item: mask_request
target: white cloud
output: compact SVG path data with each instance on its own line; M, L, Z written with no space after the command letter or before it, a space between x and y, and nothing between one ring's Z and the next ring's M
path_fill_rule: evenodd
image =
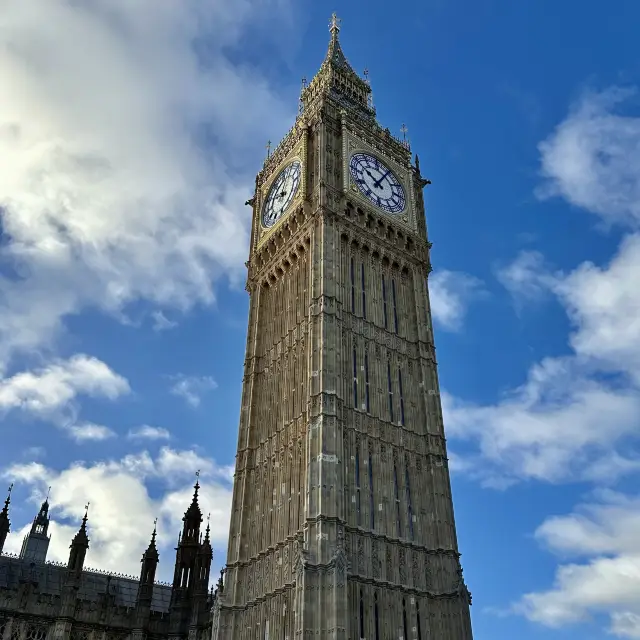
M640 296L640 235L633 233L624 238L618 252L605 267L586 262L570 273L552 272L540 253L524 252L499 277L518 300L554 294L566 310L573 327L569 340L572 353L563 357L549 357L531 367L527 381L491 406L475 406L444 395L448 435L473 441L478 447L464 467L493 485L528 478L557 482L578 479L607 482L640 470ZM540 148L548 189L608 220L608 212L617 220L634 224L640 196L640 120L608 112L624 94L617 90L586 97Z
M551 284L544 257L539 251L522 251L514 261L498 271L497 278L512 296L519 308L525 303L540 299L549 294Z
M87 422L82 422L84 423L73 424L66 427L66 429L72 438L76 440L77 443L92 442L97 442L116 437L116 435L114 431L105 426Z
M214 547L226 550L231 502L231 487L226 468L219 468L215 462L192 451L176 451L165 449L154 459L147 451L117 461L107 461L90 464L78 463L60 472L36 463L12 466L3 475L31 487L34 507L38 505L47 487L51 486L50 502L52 507L51 545L48 559L67 562L69 542L77 530L86 503L90 501L89 520L90 545L86 566L138 575L141 555L148 544L155 517L159 517L158 541L161 558L159 579L171 580L175 555L173 548L182 525L181 519L191 500L196 469L201 471L200 504L204 517L211 513L211 533ZM7 542L7 550L17 552L29 523L17 523ZM161 483L161 495L151 495L147 485Z
M135 428L129 430L127 437L134 440L138 439L155 440L169 440L171 437L170 432L164 428L147 425L142 425L142 426Z
M43 418L51 418L70 405L80 395L105 398L113 400L130 391L127 380L110 369L103 361L79 353L68 360L57 360L43 368L28 372L22 372L0 381L0 409L6 411L18 409Z
M637 92L633 89L613 88L600 93L587 92L552 135L539 145L542 158L542 175L546 180L538 192L541 197L560 196L575 205L598 215L606 224L617 223L635 226L640 222L640 182L637 177L640 166L640 118L617 114L614 108L622 106L627 99Z
M176 327L178 323L170 320L166 317L162 311L155 311L152 313L153 323L153 331L160 332L166 330L171 329Z
M429 276L429 293L432 317L444 330L455 331L460 329L470 303L486 294L483 284L480 280L467 274L445 270L440 270Z
M242 204L252 192L252 178L268 132L285 132L294 114L277 99L263 78L250 68L231 61L226 52L241 40L248 27L264 29L267 38L280 39L288 21L278 22L289 2L254 0L158 3L147 0L133 3L122 0L100 0L90 3L7 1L0 18L0 103L0 157L12 159L0 173L0 209L4 243L0 252L0 369L16 351L51 345L66 316L92 305L117 315L127 303L142 297L167 308L187 308L196 301L207 303L214 299L213 282L224 273L239 281L247 251L249 211Z
M540 147L546 182L539 195L560 197L599 216L605 224L621 224L632 228L609 263L600 267L587 261L569 273L552 272L540 254L524 253L499 276L519 302L551 293L565 308L573 328L569 337L570 355L547 358L531 367L526 383L489 406L470 405L444 394L445 423L450 437L470 440L476 447L471 456L464 455L459 470L479 476L485 483L501 486L524 478L555 482L585 480L600 485L640 471L640 239L636 229L640 216L640 118L628 117L612 112L629 93L616 90L586 96ZM552 627L587 621L604 614L610 618L609 632L619 638L640 638L640 545L635 534L640 526L640 497L600 491L591 503L582 506L568 516L548 518L535 533L539 541L562 558L552 588L524 595L512 609L534 621Z
M526 594L514 607L515 611L524 614L531 620L553 627L588 620L598 614L607 614L610 619L610 633L621 638L640 638L640 603L637 596L640 591L640 542L636 533L640 528L640 496L631 497L612 492L602 492L597 496L598 500L581 506L569 515L548 518L536 531L536 538L552 551L566 557L583 560L561 565L557 570L553 587L546 591Z
M202 396L207 392L217 388L217 384L213 378L209 376L186 376L181 374L172 377L175 383L171 386L170 392L174 395L181 397L186 401L188 405L194 408L200 405Z

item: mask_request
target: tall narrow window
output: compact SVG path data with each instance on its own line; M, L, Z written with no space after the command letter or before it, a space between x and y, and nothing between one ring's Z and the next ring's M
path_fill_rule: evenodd
M363 261L361 264L361 276L362 298L362 309L363 317L365 320L367 316L366 309L366 300L365 277L365 265Z
M396 286L395 279L392 279L392 301L393 305L394 327L395 333L398 333L398 322L397 305L396 290Z
M360 590L359 599L359 618L360 638L364 638L364 610L363 595L362 590Z
M419 605L420 604L416 605L417 613L417 634L418 640L422 640L421 627L421 623Z
M387 303L387 299L386 284L385 277L386 276L382 275L382 288L383 308L384 328L388 330L388 322Z
M360 491L360 464L359 451L356 451L355 467L356 481L356 505L357 521L358 527L361 523L361 514Z
M354 406L357 410L358 406L358 392L357 369L357 355L355 347L353 353L353 390Z
M370 387L369 380L368 353L365 353L365 400L366 412L369 413L370 411Z
M426 303L424 308L425 316L425 321L429 326L429 313L428 302L429 298L428 287L428 282L427 278L424 279L425 295L425 299Z
M375 527L375 521L374 498L374 486L373 481L372 458L370 453L369 455L368 463L369 469L369 475L370 497L370 521L372 531Z
M379 627L379 616L378 601L378 597L377 592L374 597L374 613L375 635L375 640L380 640Z
M390 362L387 363L388 383L388 396L389 418L392 423L394 419L393 404L393 391L391 373L391 369Z
M402 537L401 511L400 504L399 491L397 470L397 466L394 461L394 483L395 495L396 511L397 529L398 537Z
M408 638L408 628L407 621L406 606L406 602L404 598L403 599L403 622L404 634L404 638Z
M400 397L400 413L401 423L404 427L405 423L405 414L404 403L403 390L402 373L399 367L398 372L399 393Z
M407 462L405 469L405 474L406 494L408 510L409 529L411 541L414 537L413 522L413 515L411 497L410 481L409 472L409 467Z
M354 260L353 256L350 261L350 271L351 293L351 310L353 314L355 311L355 283Z

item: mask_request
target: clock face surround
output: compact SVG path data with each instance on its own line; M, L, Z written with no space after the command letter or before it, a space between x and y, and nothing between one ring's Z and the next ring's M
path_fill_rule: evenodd
M282 216L293 200L299 188L301 179L301 163L297 159L290 163L278 174L271 187L263 207L262 218L262 223L264 227L269 228L273 226Z
M368 153L358 152L351 156L349 164L350 173L359 191L377 207L391 214L400 214L406 207L406 195L403 187L393 171L376 157Z

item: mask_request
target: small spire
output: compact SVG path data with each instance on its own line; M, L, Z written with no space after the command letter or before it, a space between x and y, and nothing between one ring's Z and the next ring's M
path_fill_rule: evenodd
M304 111L304 103L302 95L304 91L307 87L307 78L303 76L301 83L301 91L299 101L299 115L301 115Z
M194 500L197 500L198 491L200 487L199 483L200 471L201 470L197 470L195 474L196 478L196 482L194 486Z
M11 493L14 485L13 483L9 486L7 498L5 500L3 509L0 512L0 522L5 526L2 528L6 529L6 533L10 532L9 531L9 520L8 511L9 505L11 501Z
M267 159L269 159L271 155L271 146L272 144L271 140L268 140L266 147L267 151Z
M146 551L143 556L143 563L145 559L158 559L158 553L156 545L157 525L158 518L155 518L154 522L154 526L150 542Z
M72 547L79 544L88 547L89 540L87 535L87 531L86 527L88 518L88 512L90 504L89 501L85 506L85 511L84 515L82 519L81 525L78 531L74 537L72 543Z
M210 520L211 514L209 513L207 517L207 526L205 532L205 537L204 541L206 544L210 543Z
M337 39L340 28L341 19L337 15L334 11L331 17L331 21L329 25L329 29L333 40Z
M8 507L10 503L12 490L14 486L14 482L13 484L12 482L8 489L8 494L4 504L3 513L5 513L8 511Z

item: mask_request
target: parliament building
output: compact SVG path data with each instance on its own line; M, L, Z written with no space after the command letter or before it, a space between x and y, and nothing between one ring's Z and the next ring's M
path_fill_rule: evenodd
M347 62L339 41L340 23L332 16L328 54L314 78L303 85L298 116L290 131L267 157L249 202L253 212L248 267L249 316L227 561L215 591L209 591L212 552L207 528L202 538L197 484L176 552L174 581L170 586L154 582L158 558L154 533L143 557L139 580L83 569L89 543L86 516L72 542L67 566L46 563L48 503L44 503L18 557L0 555L0 640L280 640L311 638L319 640L472 640L469 591L463 578L457 541L439 389L428 284L431 267L423 190L429 184L406 142L378 124L367 73L360 77ZM0 552L9 527L7 504L0 517Z

